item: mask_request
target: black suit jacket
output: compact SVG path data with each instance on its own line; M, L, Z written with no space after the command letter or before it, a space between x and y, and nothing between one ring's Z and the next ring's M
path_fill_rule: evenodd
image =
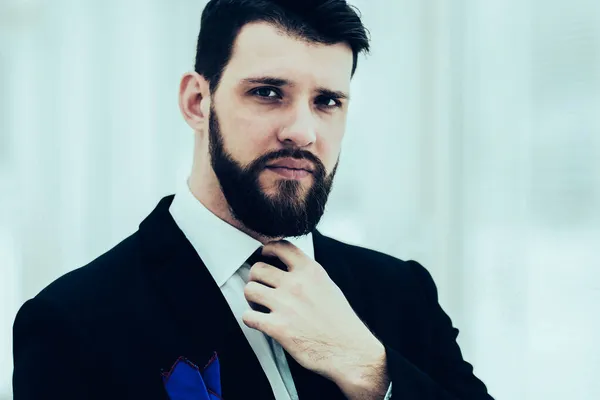
M14 400L66 399L126 399L163 400L168 398L162 382L161 371L168 371L178 357L183 356L202 366L216 350L220 363L224 400L274 398L266 376L221 293L197 253L173 220L168 209L173 197L163 198L156 208L141 224L137 232L91 263L58 279L21 307L14 324ZM473 375L472 368L463 358L455 340L458 332L438 304L436 288L429 273L415 261L404 262L381 253L345 244L314 232L315 257L345 294L354 310L386 347L388 371L393 383L393 398L405 400L416 399L490 399L484 384ZM343 395L334 383L302 367L286 353L300 399L344 399Z

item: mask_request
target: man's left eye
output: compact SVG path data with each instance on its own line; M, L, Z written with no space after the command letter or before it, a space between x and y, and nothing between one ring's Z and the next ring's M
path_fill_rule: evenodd
M323 96L318 98L317 99L316 101L317 105L322 106L328 108L333 108L342 106L340 101L333 98L325 97Z

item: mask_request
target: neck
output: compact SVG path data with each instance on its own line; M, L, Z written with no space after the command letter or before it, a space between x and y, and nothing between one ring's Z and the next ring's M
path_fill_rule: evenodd
M275 238L267 237L247 228L246 226L234 217L226 200L218 184L213 186L212 188L202 183L211 181L210 177L202 177L192 173L187 183L194 197L206 207L210 211L220 219L263 244L273 241L282 239L284 238ZM212 179L216 180L214 173Z

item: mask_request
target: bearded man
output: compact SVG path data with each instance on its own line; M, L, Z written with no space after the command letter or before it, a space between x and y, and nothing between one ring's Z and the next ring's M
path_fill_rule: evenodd
M484 384L474 376L471 365L464 361L456 341L457 331L439 305L434 281L422 265L337 241L318 232L316 227L324 211L338 163L347 116L350 82L357 67L357 55L370 49L366 31L354 9L342 0L211 0L203 10L194 71L183 75L178 100L183 117L195 134L193 169L174 196L163 198L134 234L91 263L56 280L21 308L14 324L14 400L63 399L169 399L274 399L281 400L346 399L490 399Z

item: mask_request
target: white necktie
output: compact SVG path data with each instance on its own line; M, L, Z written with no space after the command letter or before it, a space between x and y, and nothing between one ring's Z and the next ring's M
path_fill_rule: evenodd
M298 395L284 351L281 345L276 340L265 334L267 340L273 353L277 367L287 390L291 400L298 400ZM249 274L251 266L248 262L245 262L238 272L246 284L249 280Z

